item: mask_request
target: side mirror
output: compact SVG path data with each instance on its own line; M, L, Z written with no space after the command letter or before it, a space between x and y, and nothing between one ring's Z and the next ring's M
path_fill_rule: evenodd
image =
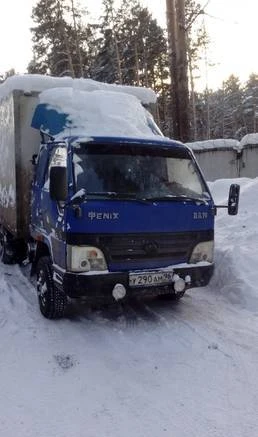
M236 184L232 184L230 187L229 193L228 204L228 214L231 215L236 215L238 212L239 199L240 191L240 185Z
M67 182L67 169L66 167L56 166L52 166L50 169L50 188L49 186L50 194L50 198L59 202L63 202L66 201L68 193Z

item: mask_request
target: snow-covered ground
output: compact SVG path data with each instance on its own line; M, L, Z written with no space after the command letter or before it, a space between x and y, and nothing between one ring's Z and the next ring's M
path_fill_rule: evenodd
M258 180L241 179L241 198L238 216L229 217L225 210L219 210L216 222L216 272L209 286L189 291L178 305L158 300L135 304L122 308L116 307L105 310L91 310L86 307L71 308L66 319L58 321L45 320L39 313L35 291L26 274L19 267L0 265L0 437L7 437L177 437L253 437L257 436L258 420L257 408L258 398L258 211L257 201ZM218 180L210 185L216 201L222 203L226 201L230 180Z

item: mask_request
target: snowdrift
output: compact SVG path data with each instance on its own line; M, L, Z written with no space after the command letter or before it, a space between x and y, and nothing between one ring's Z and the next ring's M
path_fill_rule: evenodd
M243 179L225 180L218 180L209 184L214 199L217 204L226 204L229 185L232 183L239 183L241 187L239 209L238 215L233 217L228 216L225 210L218 210L218 215L216 220L215 241L215 273L210 285L213 292L220 293L232 303L237 303L251 311L258 311L258 291L257 287L258 279L258 206L257 202L258 182L258 178L254 179L242 178Z

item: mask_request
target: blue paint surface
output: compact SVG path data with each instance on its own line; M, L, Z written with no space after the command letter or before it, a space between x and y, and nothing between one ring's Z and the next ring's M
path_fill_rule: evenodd
M47 104L39 104L36 108L32 119L31 126L36 129L46 131L51 135L55 135L61 132L68 124L68 114L60 113L53 109L49 109Z
M143 203L132 201L123 201L104 200L100 201L87 201L81 205L82 213L82 218L76 218L71 207L67 209L67 220L72 232L85 233L120 233L177 232L207 230L213 229L214 225L214 217L212 211L212 204L202 205L197 205L193 202L182 202L164 201ZM201 213L205 218L193 219L196 214Z
M58 244L54 244L55 250L54 257L58 264L64 267L66 263L66 235L70 233L75 234L96 235L107 234L113 235L120 234L136 234L143 235L149 234L193 232L214 230L213 199L209 200L205 203L198 204L194 201L180 201L170 200L141 202L136 200L120 200L108 199L86 200L81 203L81 217L77 218L74 210L68 199L64 215L60 216L60 211L56 202L50 199L48 188L44 184L44 175L48 170L48 157L56 143L49 143L42 152L37 171L39 180L35 180L33 191L32 210L32 224L46 234L50 235L55 230L54 234ZM110 144L136 144L142 147L186 149L183 144L162 137L150 139L116 138L95 137L86 142L99 144L103 143ZM51 110L38 107L35 113L34 127L48 129L52 135L65 126L67 119L65 114L58 114L54 110L52 122L47 119L44 125L43 114L51 115ZM125 262L118 264L113 263L109 268L114 271L131 269L154 268L166 266L168 262L161 259L153 261L130 262L130 266ZM72 160L71 151L76 141L81 139L77 137L66 138L68 150L68 171L69 199L74 194ZM187 261L184 259L177 259L178 263ZM204 178L200 171L200 178Z

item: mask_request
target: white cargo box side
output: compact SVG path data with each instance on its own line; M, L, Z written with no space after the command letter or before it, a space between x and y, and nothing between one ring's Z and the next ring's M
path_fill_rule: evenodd
M38 93L27 95L20 91L15 91L0 101L0 223L16 237L23 237L27 236L29 232L28 228L30 215L30 193L33 171L31 160L34 153L38 153L40 141L40 133L30 126L34 110L38 102Z

